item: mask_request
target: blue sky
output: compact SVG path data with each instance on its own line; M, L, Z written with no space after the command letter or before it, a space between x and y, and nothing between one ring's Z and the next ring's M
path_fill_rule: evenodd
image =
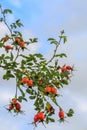
M9 16L9 22L11 22L15 20L20 18L24 25L24 28L21 30L24 35L24 38L27 39L30 37L38 37L39 39L38 45L36 45L30 46L30 50L32 53L35 52L39 52L43 53L45 57L47 57L48 60L51 54L52 56L53 45L51 48L49 45L46 41L48 37L58 37L59 33L62 29L64 29L67 36L68 40L66 44L61 46L59 51L67 53L68 57L67 59L62 59L64 60L59 62L62 64L65 63L70 65L74 64L75 68L74 77L73 75L72 82L68 85L70 86L65 86L63 90L60 91L64 95L63 98L59 100L62 102L62 106L66 109L70 107L74 108L75 112L74 118L66 119L70 122L68 123L60 124L57 122L54 124L50 124L45 128L41 125L40 124L36 130L51 130L56 129L63 130L87 130L87 115L86 117L87 111L87 86L86 88L87 81L86 76L87 78L87 58L86 54L87 50L87 16L86 18L87 12L87 1L85 0L13 0L1 0L0 2L3 7L12 9L14 14L11 16ZM23 108L25 109L26 107L26 115L15 117L12 116L3 109L3 106L9 102L9 98L10 98L14 95L14 91L15 87L12 80L8 82L5 81L3 82L0 74L0 93L1 97L0 106L0 129L5 130L25 130L23 129L30 130L28 129L33 130L33 126L26 123L30 122L33 118L33 114L34 112L32 109L33 105L30 101L29 104L23 104ZM5 27L0 24L0 37L7 33L8 31ZM1 70L1 74L3 73Z

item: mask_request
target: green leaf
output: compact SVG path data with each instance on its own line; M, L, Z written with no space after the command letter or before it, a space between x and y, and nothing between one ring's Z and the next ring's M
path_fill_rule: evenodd
M74 113L73 109L69 109L68 113L67 114L68 117L72 117Z
M53 95L51 97L53 98L51 98L54 103L58 106L58 104L56 98L54 97L52 97Z
M19 19L17 20L16 21L16 22L11 24L10 27L11 25L11 29L23 26L23 25L20 21L20 19ZM16 33L21 36L21 33L18 31L14 31L15 35Z
M0 7L1 8L2 8L1 4Z
M38 38L34 38L33 40L33 44L35 42L38 42Z
M8 56L6 56L5 59L10 59L10 57Z
M60 31L60 32L62 36L64 34L64 30Z
M34 103L35 106L38 107L38 98L37 98Z
M10 71L7 71L5 75L3 75L3 79L5 79L9 80L10 78L14 78L15 76L13 74L12 75Z
M37 56L35 57L41 58L44 56L40 53L38 53L33 55Z
M41 98L39 98L39 103L42 104L43 103L43 99Z
M37 61L36 57L32 54L30 54L28 58L27 56L27 62L33 61L35 64Z
M65 44L67 41L67 37L65 36L63 36L63 40Z
M11 55L10 59L12 62L14 57L12 51L10 54Z
M55 122L55 119L51 118L47 118L51 121L49 122Z
M47 125L49 122L55 122L55 119L51 118L50 119L47 115L46 121Z
M24 61L23 59L21 62L21 66L23 69L26 63L25 59Z
M25 94L23 90L19 87L18 87L22 95L22 97L25 97Z
M19 111L16 109L14 109L14 113L18 113Z
M55 40L54 42L54 40L49 43L51 44L55 44L55 45L59 44L59 42Z
M3 53L0 57L0 60L3 61L5 56Z
M18 56L20 56L24 58L29 58L25 55L21 54Z
M31 38L29 39L31 43L33 43L38 42L38 38Z
M0 22L3 22L3 18L0 18Z
M55 41L55 39L53 38L48 38L48 41Z
M7 14L8 13L12 14L12 10L8 9L5 9L3 12L3 14Z
M66 57L68 56L64 53L60 53L62 54L56 54L55 57L61 57L59 58Z
M68 80L61 80L62 83L66 85L68 85Z
M32 95L33 95L33 90L28 88L26 90L27 94L28 93Z
M8 80L10 78L6 75L7 74L3 75L3 79L7 79Z
M16 28L17 28L17 25L14 23L13 23L9 26L11 26L11 29Z
M19 102L22 102L22 100L27 101L27 99L22 96L19 96L18 99Z
M47 125L49 122L49 118L47 116L46 121Z
M4 47L3 43L0 43L0 48Z
M59 43L60 42L56 41L57 40L53 38L49 38L48 41L50 41L50 44L53 44L58 45Z
M20 27L24 25L20 22L20 19L16 20L16 24L19 28Z
M29 97L31 100L36 98L36 96L29 96Z
M21 37L22 37L22 34L18 31L13 31L17 36L18 38L18 36Z

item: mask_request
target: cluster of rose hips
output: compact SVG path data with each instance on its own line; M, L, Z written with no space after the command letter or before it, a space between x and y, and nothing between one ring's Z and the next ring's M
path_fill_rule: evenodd
M25 84L26 84L31 87L32 86L34 85L33 82L34 81L26 77L23 77L22 79L22 83Z
M65 66L61 67L61 72L63 73L68 72L68 74L65 74L65 77L68 79L70 79L70 71L73 71L73 66L69 66L63 65Z
M10 103L9 106L8 110L10 110L8 111L15 110L13 111L17 113L21 112L21 105L16 98L13 98Z
M19 44L19 45L22 49L25 48L25 43L20 37L16 37L15 40L16 43Z
M61 67L61 71L64 72L70 70L71 70L72 72L73 68L72 66L68 66L64 65L65 66Z
M25 47L25 43L20 37L16 37L14 41L16 42L14 43L17 43L23 50ZM6 45L5 48L7 50L12 50L14 48L10 45ZM8 41L10 39L7 37L8 36L4 37L3 41L4 43Z
M5 48L7 50L13 50L13 47L10 45L6 45ZM3 42L5 43L9 40L8 36L7 36L3 38Z
M46 88L45 89L47 94L51 93L55 95L57 95L57 89L54 87L50 86L46 86Z
M21 106L17 99L14 98L14 100L13 98L9 106L8 110L11 111L12 110L16 110L18 112L22 111L21 110ZM38 112L34 117L34 122L33 122L36 126L37 123L44 122L46 117L46 113L42 112ZM56 87L49 85L45 87L45 91L47 94L48 95L49 94L53 94L54 96L58 96L57 89ZM33 80L28 78L27 76L25 77L23 77L21 81L23 85L24 84L25 84L29 86L30 87L34 86ZM63 109L60 108L58 113L59 121L61 122L65 120L65 111L64 113ZM61 67L61 72L63 73L67 71L73 71L73 67L72 66L68 66L64 65L65 66ZM48 113L54 114L55 110L50 104L50 108L49 106L48 109L46 106L47 112ZM42 79L38 81L40 82L41 83L42 83Z
M42 112L38 112L34 117L34 122L33 122L36 126L36 123L44 122L45 120L46 115ZM58 113L59 121L62 122L64 121L65 115L64 111L63 111L61 107Z
M45 117L45 114L42 112L38 112L34 117L34 124L36 124L36 122L43 122Z

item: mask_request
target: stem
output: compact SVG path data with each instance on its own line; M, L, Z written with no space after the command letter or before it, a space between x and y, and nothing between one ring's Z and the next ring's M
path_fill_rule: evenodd
M15 98L17 98L17 89L18 91L17 84L17 77L16 79L16 87Z
M60 44L61 40L61 39L60 37L59 41L54 50L54 53L50 60L47 62L47 66L51 61L52 63L52 61L55 57L55 55Z
M12 31L10 27L9 26L6 21L6 17L3 11L2 6L0 9L3 16L3 21L6 26L7 27L9 31L11 36L12 36ZM16 87L15 94L15 98L17 98L17 93L18 89L17 84L17 76L16 79ZM16 61L19 55L19 50L18 48L17 54L14 60L15 61ZM5 68L5 66L1 65L0 66L0 67ZM13 43L14 41L13 36L12 38Z
M55 49L54 52L53 56L51 58L47 63L48 65L51 61L52 63L52 61L54 58L57 51L57 49L59 45L60 44L57 44Z
M8 29L12 37L12 31L8 24L7 25L5 14L3 12L2 6L0 9L1 9L1 12L3 16L3 21L6 26ZM17 55L14 60L15 61L16 61L19 55L19 48L17 54ZM12 38L13 43L14 41L13 36Z
M19 47L17 53L17 54L14 60L15 61L16 61L19 55Z
M12 36L12 31L10 27L9 26L6 21L6 17L3 11L2 7L0 8L1 10L1 12L3 16L3 21L4 23L8 29L12 38L13 43L14 42L14 38ZM15 98L17 98L17 93L18 89L17 84L17 76L16 79L16 87L15 94ZM17 54L14 60L15 61L16 61L19 55L19 47L17 53ZM5 68L5 66L0 65L0 67Z
M6 21L6 18L4 13L3 12L2 8L1 7L1 12L3 16L3 21L4 23L7 27L11 35L12 35L12 31ZM12 40L14 41L13 38Z

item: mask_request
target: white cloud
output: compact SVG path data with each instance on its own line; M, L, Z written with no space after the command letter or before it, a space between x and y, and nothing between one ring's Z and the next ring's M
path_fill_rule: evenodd
M1 96L1 101L6 102L8 101L8 99L13 97L13 94L9 93L8 94L5 90L4 92L0 94Z
M80 111L83 112L87 112L87 100L86 102L84 101L81 102L81 100L78 105Z
M5 35L9 34L9 30L8 29L4 23L0 23L0 31L1 29L0 34L0 38L4 37Z
M67 94L72 96L70 96L71 100L74 100L76 104L75 108L76 106L76 108L79 112L79 113L83 114L87 113L87 102L85 98L85 96L77 96L79 95L76 96L73 92L72 95L70 91L70 94Z
M38 43L33 43L29 45L28 50L29 51L24 53L26 54L27 52L28 54L33 53L39 52L37 51L40 49L41 45L41 43L37 42ZM25 29L22 30L22 32L24 39L28 41L30 38L38 38L36 37L35 37L33 33L29 30L25 28Z
M0 129L5 130L9 130L11 127L11 130L19 130L20 126L21 123L16 121L16 118L15 120L16 116L15 118L10 115L10 112L8 116L7 116L3 114L2 116L1 114L0 123L1 124L3 125L0 125ZM4 121L4 125L3 123ZM6 113L5 112L5 114L6 114Z

